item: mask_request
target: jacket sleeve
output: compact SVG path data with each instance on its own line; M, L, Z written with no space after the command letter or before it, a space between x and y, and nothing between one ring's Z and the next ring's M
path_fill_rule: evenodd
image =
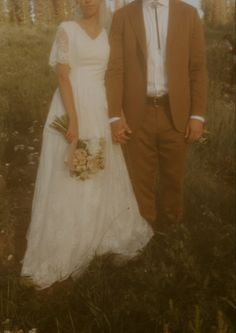
M106 84L108 107L108 112L110 117L120 117L121 115L123 100L123 91L124 87L123 83L124 69L123 39L124 22L123 15L123 10L121 9L116 11L113 18L109 37L110 47L110 57L106 74Z
M193 15L193 20L191 36L190 45L190 52L189 75L190 79L191 101L191 115L195 115L204 116L207 108L207 98L208 78L206 60L206 52L205 47L204 34L202 24L197 12L197 10L194 10Z

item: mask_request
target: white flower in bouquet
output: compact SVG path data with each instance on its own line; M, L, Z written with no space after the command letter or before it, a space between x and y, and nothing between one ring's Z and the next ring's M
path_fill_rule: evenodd
M94 174L98 171L98 167L96 159L91 157L87 162L87 168Z
M76 149L75 152L75 156L78 160L80 159L84 159L84 158L86 159L88 155L87 151L85 149L79 148L80 149Z

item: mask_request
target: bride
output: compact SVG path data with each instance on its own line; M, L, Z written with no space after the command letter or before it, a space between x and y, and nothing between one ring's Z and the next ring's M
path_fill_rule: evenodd
M77 278L83 272L95 255L101 255L109 252L117 254L126 260L135 256L147 243L153 235L152 228L140 215L128 174L120 145L112 143L108 114L104 78L109 56L109 47L107 34L100 24L100 12L103 0L80 0L79 4L82 15L79 20L62 22L59 26L51 51L49 64L56 70L59 86L54 95L43 132L43 140L33 202L31 221L27 234L27 248L22 263L21 277L28 279L39 289L47 288L56 282L60 282L70 277ZM66 114L68 121L67 129L64 136L52 125L57 120L64 119ZM89 160L99 149L99 167L87 170ZM83 167L81 171L76 173L75 164Z

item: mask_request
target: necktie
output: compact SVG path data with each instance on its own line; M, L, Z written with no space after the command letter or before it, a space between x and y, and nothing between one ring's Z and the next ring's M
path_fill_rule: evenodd
M160 36L159 28L158 19L158 14L157 9L158 5L160 5L159 1L157 0L153 0L152 3L152 7L154 8L155 14L155 19L157 34L157 46L159 51L161 49Z

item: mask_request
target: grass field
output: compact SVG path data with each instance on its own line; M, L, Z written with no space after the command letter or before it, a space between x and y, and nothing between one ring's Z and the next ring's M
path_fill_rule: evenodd
M203 142L192 146L189 156L186 180L186 220L184 225L179 228L170 228L163 234L157 234L140 256L128 264L121 266L114 266L111 255L94 259L89 268L72 289L60 285L50 297L40 295L32 289L21 286L18 278L21 259L25 248L25 235L30 218L31 204L40 146L42 128L56 83L54 75L47 65L49 51L53 36L53 29L45 28L40 30L11 27L0 27L0 92L0 265L0 332L45 333L234 333L236 326L235 263L234 259L235 247L235 231L234 227L235 209L235 103L228 83L231 58L221 41L223 31L207 31L208 63L210 77L209 108L205 138Z

